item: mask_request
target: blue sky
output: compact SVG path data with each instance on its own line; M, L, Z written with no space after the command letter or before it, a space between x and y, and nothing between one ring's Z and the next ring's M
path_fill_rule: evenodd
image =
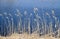
M51 7L60 8L60 0L0 0L0 6L4 6L2 7L8 6L12 6L17 7L15 6L20 7Z

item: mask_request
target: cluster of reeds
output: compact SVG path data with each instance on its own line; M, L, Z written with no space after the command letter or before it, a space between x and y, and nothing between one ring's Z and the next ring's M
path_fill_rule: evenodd
M38 8L35 8L33 9L34 12L33 13L31 13L28 15L29 12L26 11L24 11L24 14L21 14L21 12L17 8L16 11L17 13L14 14L14 16L11 13L4 12L3 14L0 14L0 17L2 17L3 20L2 22L3 23L3 26L4 28L3 28L3 32L2 32L4 36L7 34L10 35L14 33L19 33L19 34L28 33L28 34L38 34L39 36L42 36L45 37L45 36L53 36L53 37L58 37L59 38L60 35L60 22L59 22L59 18L58 18L55 16L55 11L53 9L50 14L48 12L43 12L44 10L42 9L42 11L43 13L42 13L42 16L39 15L38 11L40 10ZM16 18L17 20L16 20L17 22L16 22L16 26L14 22L15 21L14 17ZM53 27L55 27L57 30L53 31L54 28ZM1 27L2 25L0 25L1 28L1 31L2 31L2 27ZM33 18L33 16L36 18ZM22 17L23 17L23 20L22 20ZM31 21L31 20L33 20ZM27 15L28 15L28 16ZM32 18L33 18L33 19ZM54 21L54 22L53 22Z

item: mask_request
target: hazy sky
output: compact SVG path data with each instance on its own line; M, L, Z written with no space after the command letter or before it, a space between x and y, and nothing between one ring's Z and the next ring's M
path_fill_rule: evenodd
M22 7L51 7L60 8L60 0L0 0L0 6L4 6L2 7L9 6L14 6L17 7L15 6L19 7L21 6Z

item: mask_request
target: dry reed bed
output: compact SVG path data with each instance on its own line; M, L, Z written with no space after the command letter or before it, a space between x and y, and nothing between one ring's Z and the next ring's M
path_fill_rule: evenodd
M44 38L43 37L39 37L39 35L36 34L30 34L30 35L26 33L23 33L23 34L17 34L17 33L13 34L11 36L4 37L0 36L0 39L58 39L59 38L49 37L49 36L45 36ZM60 39L60 38L59 39Z

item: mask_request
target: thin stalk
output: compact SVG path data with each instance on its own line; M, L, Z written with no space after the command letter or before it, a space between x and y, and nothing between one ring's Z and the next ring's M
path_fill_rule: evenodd
M13 18L11 18L11 20L12 24L11 22L12 28L11 26L12 30L12 35L13 33L13 29L14 23L13 22Z
M28 25L28 29L30 35L30 18L27 20L29 20Z

